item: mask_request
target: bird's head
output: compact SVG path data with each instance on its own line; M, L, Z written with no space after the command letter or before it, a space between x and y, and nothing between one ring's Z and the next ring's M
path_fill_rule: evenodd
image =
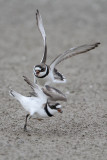
M49 107L52 109L56 110L61 113L63 112L61 109L62 106L58 103L54 103L56 104L49 104Z
M36 77L39 78L43 78L48 75L49 71L49 69L47 65L43 63L40 64L35 66L34 67L33 72Z

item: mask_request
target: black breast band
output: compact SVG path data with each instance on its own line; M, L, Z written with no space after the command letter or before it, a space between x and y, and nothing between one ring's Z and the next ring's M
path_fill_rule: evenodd
M42 78L46 77L49 73L49 67L47 65L47 71L45 75L44 76L38 77L36 78Z
M49 117L50 117L54 116L49 112L47 106L47 102L44 108L45 111Z

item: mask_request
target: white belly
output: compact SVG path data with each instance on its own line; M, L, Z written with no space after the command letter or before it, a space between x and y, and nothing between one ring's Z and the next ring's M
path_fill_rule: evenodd
M36 79L37 81L37 85L39 82L39 85L44 86L44 85L48 85L53 83L52 79L49 75L43 78L38 78Z

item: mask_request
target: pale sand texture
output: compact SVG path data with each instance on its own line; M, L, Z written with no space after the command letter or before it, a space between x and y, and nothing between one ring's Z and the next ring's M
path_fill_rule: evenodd
M106 125L107 111L107 33L107 0L55 0L51 1L47 0L0 0L0 101L1 99L0 108L0 160L78 160L106 160L107 156L106 133L107 129ZM17 101L10 97L8 92L10 87L11 88L27 96L29 89L23 80L22 76L25 75L33 80L32 70L33 66L39 62L43 52L43 47L42 38L37 28L35 20L35 13L37 8L40 10L43 20L47 36L48 50L48 63L60 53L63 53L66 49L86 43L101 42L99 47L87 54L77 56L63 62L58 68L65 75L68 80L68 84L58 87L65 92L69 92L67 104L63 102L63 114L56 114L56 116L52 118L47 118L40 122L35 119L36 115L28 121L28 133L23 131L23 127L26 113Z

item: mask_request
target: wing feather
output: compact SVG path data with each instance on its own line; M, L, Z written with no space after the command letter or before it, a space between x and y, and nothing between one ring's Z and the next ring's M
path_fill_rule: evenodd
M57 101L67 101L67 99L65 95L59 90L53 87L51 87L48 85L46 85L43 89L42 87L43 92L48 96L50 97L50 100Z
M23 76L25 82L30 86L33 91L32 93L34 93L32 95L35 95L37 98L40 94L42 96L43 93L41 89L37 84L33 85L31 81L25 76ZM31 93L29 94L31 95Z
M90 45L87 44L73 48L71 48L63 53L64 54L61 54L55 58L51 64L50 65L51 70L53 71L56 65L57 65L64 60L65 60L73 56L80 54L85 53L97 47L99 47L97 46L101 43L97 42L99 43L90 44Z
M36 19L38 28L42 36L44 44L44 52L43 57L41 61L41 63L46 63L47 53L47 48L46 39L46 35L43 24L42 18L39 12L39 10L37 10L36 15Z

